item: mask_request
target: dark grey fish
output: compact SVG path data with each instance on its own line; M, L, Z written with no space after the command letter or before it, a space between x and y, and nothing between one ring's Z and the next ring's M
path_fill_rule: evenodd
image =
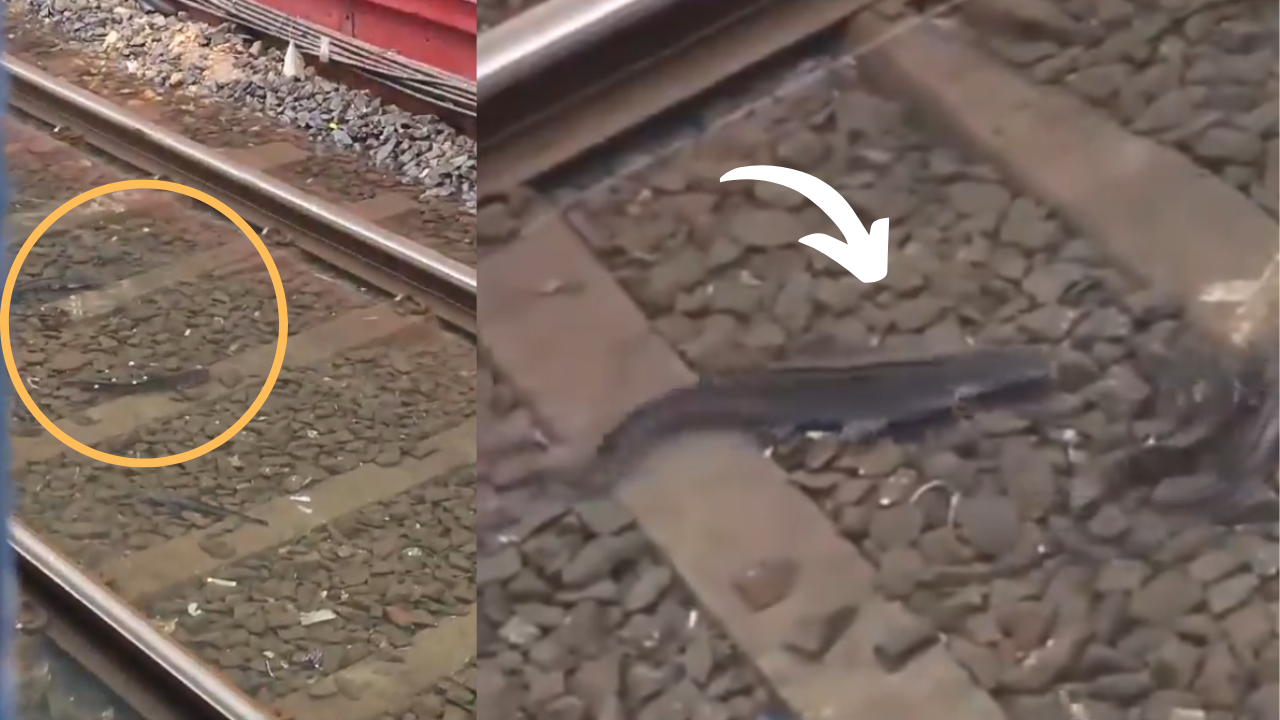
M1051 386L1055 368L1046 354L1030 348L980 349L943 355L863 361L841 365L785 365L709 377L692 386L675 389L637 408L604 438L599 453L632 456L669 437L691 431L739 430L758 432L774 428L834 432L856 427L873 435L931 421L943 421L985 405L1034 397Z
M85 291L101 289L102 284L94 280L69 278L39 278L16 282L13 297L14 302L21 302L33 296L45 301L68 296Z
M1214 454L1209 460L1210 469L1217 474L1224 489L1216 511L1223 520L1239 523L1274 523L1280 510L1280 499L1276 491L1276 476L1280 461L1280 361L1271 350L1266 356L1256 359L1243 378L1236 411L1230 421L1225 424L1220 437L1210 451Z
M87 391L100 392L123 395L170 392L178 391L206 383L211 379L211 371L205 367L198 367L174 373L160 373L148 375L135 379L100 378L94 379L70 379L61 382L70 387L76 387Z
M139 497L142 502L173 511L178 512L189 511L208 516L222 519L233 517L253 523L269 527L269 522L240 511L228 508L204 501L172 495L150 494Z
M1003 348L910 358L874 359L842 364L785 365L708 377L688 387L678 388L634 409L588 453L577 454L567 466L548 467L524 483L508 497L523 496L509 504L529 508L568 504L611 491L629 467L665 441L689 432L724 431L762 432L781 427L835 432L854 427L867 434L892 433L905 427L951 419L957 414L994 403L1027 400L1051 389L1055 369L1047 354L1031 348ZM483 524L502 527L512 519L501 517L498 497L490 504L494 514L481 512Z
M1130 474L1136 482L1154 484L1151 502L1156 508L1238 524L1275 522L1280 503L1275 488L1277 468L1280 464L1280 382L1277 378L1277 357L1272 350L1247 360L1242 371L1230 376L1229 391L1210 393L1185 404L1182 428L1176 436L1155 439L1134 453L1163 456L1144 471Z

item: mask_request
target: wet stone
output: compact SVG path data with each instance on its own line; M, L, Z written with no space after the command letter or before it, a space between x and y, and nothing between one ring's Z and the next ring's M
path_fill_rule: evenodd
M1226 709L1235 706L1242 698L1245 682L1243 670L1229 649L1223 646L1211 646L1207 652L1198 677L1192 687L1210 708Z
M897 625L881 629L878 638L873 645L873 654L880 665L889 672L897 672L906 668L913 659L936 644L941 639L937 630L930 622L919 618L909 617L904 619Z
M1041 646L1051 629L1055 619L1053 607L1040 602L1020 602L998 610L997 621L1012 646L1020 652L1029 652Z
M1097 580L1097 588L1099 592L1105 593L1124 592L1133 592L1139 589L1151 574L1150 567L1141 561L1130 559L1122 558L1110 561L1102 570Z
M1130 605L1130 614L1137 619L1159 625L1167 625L1199 606L1204 600L1204 591L1201 585L1187 575L1182 569L1169 569L1153 578L1140 590L1133 595Z
M1191 578L1201 583L1210 583L1221 579L1227 575L1242 568L1247 563L1247 559L1239 554L1223 550L1212 550L1201 555L1191 562L1187 569Z
M1032 449L1013 453L1002 462L1002 473L1010 494L1017 504L1024 518L1032 520L1040 519L1053 508L1058 494L1058 483L1057 474L1049 453Z
M799 566L795 561L788 558L761 560L736 573L732 581L734 590L747 607L756 612L765 610L777 604L790 595L799 577Z
M1230 612L1249 600L1253 593L1258 587L1260 582L1256 577L1250 574L1243 574L1219 581L1210 586L1206 594L1207 605L1211 613L1220 615Z
M1151 678L1145 671L1113 674L1104 676L1092 681L1089 685L1087 691L1092 696L1102 700L1124 705L1134 703L1149 694L1154 688Z
M919 508L912 504L903 504L875 511L868 533L870 540L876 543L879 547L887 549L910 544L914 542L923 528L923 518Z
M848 461L864 475L872 477L880 477L889 475L900 467L906 458L903 449L895 443L888 441L879 441L865 451L855 453Z
M1251 694L1246 703L1246 714L1247 720L1275 720L1280 717L1280 688L1275 682L1260 687Z
M610 500L600 500L582 505L577 508L577 513L586 527L596 535L613 535L629 527L634 521L629 511L618 502Z
M1114 541L1127 533L1130 528L1129 518L1123 511L1114 506L1106 506L1101 508L1088 523L1088 530L1096 538L1106 541Z
M986 215L999 215L1007 208L1012 200L1007 190L1001 186L987 183L961 182L948 187L950 204L963 214L975 216Z
M484 557L477 565L477 582L482 585L509 580L517 575L523 567L521 554L516 547L508 547L496 555Z
M890 550L879 558L879 564L876 581L878 587L888 598L897 599L907 597L919 584L928 578L928 570L920 554L913 549L898 547Z
M805 231L792 214L777 210L749 210L735 214L730 217L727 232L742 245L752 248L765 248L780 247L790 244L795 238L805 236Z
M635 560L644 547L644 540L637 534L630 533L625 535L600 537L588 542L561 571L561 577L566 584L572 587L582 587L607 577L621 564Z
M825 613L803 617L798 620L784 640L784 647L808 661L819 661L835 644L855 620L857 616L857 606L843 606Z
M1074 720L1070 707L1063 703L1062 699L1054 694L1045 694L1041 695L1014 695L1001 704L1010 720Z
M998 556L1012 549L1016 544L1021 533L1021 521L1016 505L1005 496L981 496L962 499L957 507L956 514L957 527L964 537L974 548L987 555Z
M986 690L994 689L999 679L1002 670L1000 657L990 648L967 640L962 637L948 638L947 644L948 648L957 661L969 674L980 687Z
M1196 646L1177 638L1169 638L1159 647L1149 663L1153 676L1158 684L1168 687L1187 687L1194 680L1202 658L1202 651Z
M1028 656L1021 664L1006 669L1000 680L1000 686L1016 693L1043 692L1065 675L1087 646L1089 637L1089 629L1079 624L1067 624L1056 630L1044 647Z
M629 611L634 612L648 609L660 599L673 580L673 575L669 569L663 566L654 566L642 572L638 578L625 595L623 603L625 608Z

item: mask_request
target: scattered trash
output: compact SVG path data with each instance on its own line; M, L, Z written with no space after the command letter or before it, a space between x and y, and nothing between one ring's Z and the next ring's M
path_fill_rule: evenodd
M302 613L300 616L300 624L304 627L335 619L337 616L335 612L329 609L322 609L314 611Z
M210 584L229 588L238 586L235 581L211 577L206 579L207 583Z
M298 50L295 42L291 40L286 50L282 69L282 73L285 77L292 78L298 77L303 75L305 70L305 65L302 55Z
M299 493L313 482L313 477L308 475L306 476L294 474L285 479L282 485L285 492L290 495L294 495Z
M187 605L187 612L189 616L193 617L197 617L202 614L202 612L199 607L198 603L193 602Z
M538 294L546 296L569 294L578 294L584 289L584 285L580 280L572 279L551 279L538 288Z
M514 646L524 646L532 643L541 637L541 631L536 626L517 615L513 617L499 629L499 635L508 643Z

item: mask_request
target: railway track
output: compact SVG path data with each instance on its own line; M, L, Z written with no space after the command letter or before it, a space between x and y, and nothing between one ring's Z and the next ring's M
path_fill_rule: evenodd
M18 407L12 420L14 477L27 582L53 627L46 639L76 662L33 663L48 689L29 698L36 708L57 718L125 717L130 708L142 717L271 717L367 719L472 717L474 710L474 351L475 271L388 228L420 210L393 191L343 206L275 179L284 166L317 162L280 143L212 150L8 56L13 114L6 118L6 160L14 192L8 237L15 250L47 215L77 194L111 182L156 176L206 191L236 209L264 235L283 285L289 321L287 354L271 395L251 422L219 449L187 463L152 469L100 463L70 450ZM33 400L61 431L95 449L123 458L162 457L197 447L230 427L260 392L278 342L276 297L257 252L230 223L173 193L133 189L84 203L58 220L33 248L17 280L10 328L16 368ZM67 677L72 673L98 675L112 692L69 694ZM131 675L121 658L143 657L150 675ZM186 688L166 701L155 686ZM107 628L110 642L83 630Z
M1143 444L1182 425L1166 400L1171 355L1185 382L1225 376L1259 345L1271 353L1275 287L1263 273L1276 259L1274 123L1275 87L1259 80L1275 62L1274 21L1260 5L1188 3L1175 13L1137 2L1102 16L1087 8L986 3L936 23L900 6L845 3L843 16L755 45L729 42L780 28L765 6L712 36L636 58L624 51L662 11L606 37L573 36L566 28L610 4L550 2L500 24L487 40L509 53L479 78L486 135L479 231L485 292L480 343L493 384L480 388L495 443L525 433L555 447L590 443L642 403L709 372L823 355L1029 343L1056 356L1061 390L1041 407L980 413L932 436L851 444L832 436L791 438L763 457L754 443L736 435L684 437L616 479L616 497L564 511L534 505L479 564L481 691L500 699L494 719L584 707L595 716L755 718L766 707L808 720L865 716L991 718L1277 718L1276 525L1237 524L1159 505L1187 466L1127 466ZM748 164L779 164L816 174L840 190L860 213L894 221L889 278L870 287L793 241L832 228L801 196L762 184L717 182L724 172ZM746 83L737 112L706 112L698 96L833 25L844 44L799 81ZM630 143L671 114L691 130L669 148ZM1209 27L1229 27L1236 40L1184 52ZM595 68L579 92L560 92L573 64ZM1210 100L1197 88L1233 73L1232 91ZM1226 135L1242 143L1231 160L1210 147ZM1097 83L1099 78L1163 78L1143 87ZM1274 516L1275 475L1261 499ZM632 19L662 3L628 3ZM1113 24L1145 28L1116 41ZM1272 307L1266 321L1248 320L1257 305ZM610 175L582 190L582 176Z

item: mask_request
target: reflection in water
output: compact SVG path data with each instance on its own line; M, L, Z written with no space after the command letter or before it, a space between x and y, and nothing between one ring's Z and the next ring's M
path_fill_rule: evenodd
M54 644L43 632L42 614L24 598L22 602L14 653L19 691L19 720L141 720L140 716L74 660Z

